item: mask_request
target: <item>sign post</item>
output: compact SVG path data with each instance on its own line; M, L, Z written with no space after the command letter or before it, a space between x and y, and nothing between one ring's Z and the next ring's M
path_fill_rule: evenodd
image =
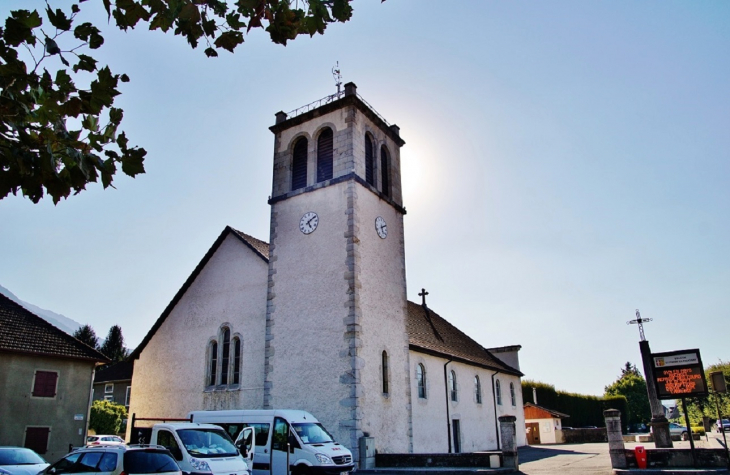
M700 397L708 395L707 384L700 356L699 348L662 353L652 353L653 373L653 379L658 399L681 399L688 433L693 461L696 467L696 455L689 417L686 406L686 397Z

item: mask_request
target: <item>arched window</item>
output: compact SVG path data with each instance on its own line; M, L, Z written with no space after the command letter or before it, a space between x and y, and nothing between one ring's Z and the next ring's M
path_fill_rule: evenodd
M418 397L425 399L426 397L426 374L425 369L423 365L419 363L416 368L416 373L418 392Z
M307 154L308 142L306 138L302 137L296 141L293 151L292 166L292 185L291 187L292 191L305 187L307 178Z
M371 185L375 186L375 182L374 167L375 164L373 143L369 135L367 133L365 136L365 168L366 182Z
M212 386L216 384L217 378L217 369L218 351L218 347L217 342L214 341L210 343L209 352L209 378L208 385Z
M457 400L457 384L455 372L452 370L449 375L449 382L450 400L456 402Z
M516 406L516 397L514 383L512 382L510 382L510 390L511 404L512 406Z
M497 404L498 405L502 405L501 384L498 378L495 383L496 400Z
M234 360L233 367L233 377L232 384L236 385L240 383L240 375L241 353L241 340L236 336L233 340L233 356Z
M478 375L476 375L474 380L475 384L475 395L477 404L481 404L482 402L482 393L480 379Z
M389 388L388 381L389 377L388 358L387 352L383 350L382 355L382 368L383 390L384 395L389 393Z
M223 333L222 354L221 382L222 385L227 385L228 383L229 370L230 350L230 330L227 328L225 328Z
M390 160L388 152L385 146L381 146L381 175L382 193L390 198L391 191L390 190Z
M333 178L333 131L329 128L325 128L319 136L317 144L317 182L321 182Z

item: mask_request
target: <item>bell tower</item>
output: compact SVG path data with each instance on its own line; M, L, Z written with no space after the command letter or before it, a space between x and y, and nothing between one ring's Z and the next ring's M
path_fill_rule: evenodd
M264 407L274 409L304 409L315 415L338 441L349 447L357 459L359 438L366 434L374 438L378 452L412 452L408 335L405 328L407 311L402 198L399 149L405 144L396 125L390 125L357 94L355 84L347 83L343 91L288 113L276 113L276 124L269 128L275 136L270 233L270 252L267 300Z

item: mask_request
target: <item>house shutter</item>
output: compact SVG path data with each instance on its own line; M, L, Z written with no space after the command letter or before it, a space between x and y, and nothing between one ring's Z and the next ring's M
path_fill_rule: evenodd
M37 454L44 454L47 452L50 427L27 427L25 434L25 442L24 447L34 450Z
M32 395L35 397L55 397L56 393L56 386L58 374L56 372L44 371L36 371Z
M293 150L292 171L292 191L306 187L307 169L307 139L301 137L296 143Z
M365 137L365 158L366 180L367 183L374 186L375 185L374 174L374 166L373 145L372 141L367 134Z
M333 133L331 129L327 128L319 136L317 149L317 182L321 182L333 178Z

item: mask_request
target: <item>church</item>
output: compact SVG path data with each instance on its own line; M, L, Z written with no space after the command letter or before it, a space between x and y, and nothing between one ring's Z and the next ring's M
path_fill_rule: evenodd
M498 416L515 415L517 428L525 426L517 345L486 349L428 307L426 290L421 291L421 302L407 301L403 203L401 185L400 148L405 144L396 125L391 125L361 98L352 82L343 91L287 114L280 111L270 129L275 136L269 243L227 226L132 354L134 365L130 409L138 417L184 418L192 410L252 409L302 409L312 413L357 459L360 438L372 437L378 453L454 453L500 449ZM517 445L526 444L524 431L517 430Z

